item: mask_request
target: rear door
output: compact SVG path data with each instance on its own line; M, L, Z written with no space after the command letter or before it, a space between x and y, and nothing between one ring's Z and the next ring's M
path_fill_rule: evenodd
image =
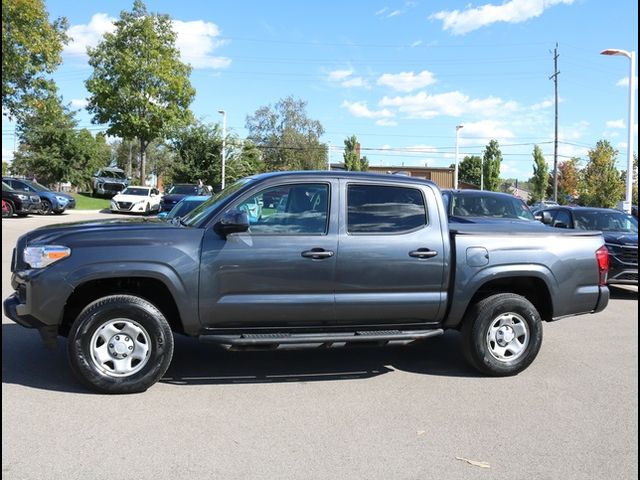
M334 321L334 281L337 246L337 217L331 212L337 212L337 180L315 180L291 182L263 187L248 193L228 208L246 213L251 224L249 232L229 235L225 241L210 228L205 234L202 252L200 290L200 316L206 328L282 327L318 325Z
M336 271L336 322L344 324L420 323L437 321L446 300L446 293L443 289L448 253L445 249L436 198L433 190L414 184L389 185L347 180L341 180L341 194L345 200L341 218Z

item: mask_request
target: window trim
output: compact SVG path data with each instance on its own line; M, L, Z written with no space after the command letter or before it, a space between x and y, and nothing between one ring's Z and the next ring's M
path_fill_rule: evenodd
M316 237L325 236L329 235L331 215L332 191L332 184L328 181L321 181L311 182L306 180L297 182L290 182L283 184L270 185L265 188L250 192L231 203L230 206L222 211L223 214L232 209L236 209L236 207L251 197L268 190L274 189L291 187L299 185L315 185L324 186L328 188L327 205L327 216L325 222L325 227L324 232L318 233L290 232L252 232L250 228L247 232L243 232L243 235L266 237L284 237L282 236L295 237L309 236Z
M427 207L428 203L423 190L417 186L410 186L403 184L391 185L387 183L353 181L345 182L344 211L344 230L347 236L395 236L411 234L430 226L430 219ZM423 200L424 216L425 223L415 228L398 232L349 232L349 214L348 210L349 206L349 189L352 185L357 186L379 187L386 188L403 188L413 190L417 190L420 194Z

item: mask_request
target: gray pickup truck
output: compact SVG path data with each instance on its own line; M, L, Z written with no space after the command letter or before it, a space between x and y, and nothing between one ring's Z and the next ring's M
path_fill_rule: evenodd
M26 327L37 327L46 343L55 342L58 335L67 336L70 365L84 385L103 393L143 392L163 376L173 356L173 331L234 348L272 348L297 344L333 346L357 343L408 343L440 335L447 329L461 330L464 355L472 366L487 375L502 376L520 373L535 359L542 342L542 322L603 310L608 302L607 275L608 255L600 232L561 232L539 225L449 225L439 189L429 181L396 176L334 172L289 172L258 175L236 182L185 216L170 223L147 219L121 219L56 225L40 228L19 238L11 262L13 294L3 302L6 316ZM263 205L259 215L249 215L247 205Z

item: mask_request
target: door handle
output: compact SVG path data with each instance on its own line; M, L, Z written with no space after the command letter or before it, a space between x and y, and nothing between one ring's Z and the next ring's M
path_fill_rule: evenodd
M438 255L438 252L427 248L419 248L419 249L409 252L409 256L416 258L425 259L434 257Z
M305 258L318 259L323 259L332 257L335 253L332 251L325 250L321 248L313 248L313 249L301 252L301 256Z

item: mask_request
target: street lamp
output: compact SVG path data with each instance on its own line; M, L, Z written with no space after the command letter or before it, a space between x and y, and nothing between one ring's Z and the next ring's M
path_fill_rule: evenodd
M624 209L627 213L631 213L632 203L633 167L633 149L634 103L634 98L635 88L634 84L635 70L635 51L627 52L629 51L618 49L607 49L600 52L602 55L621 56L627 57L630 61L629 88L629 100L628 111L629 115L628 124L628 134L626 188Z
M459 162L458 158L459 152L459 130L463 128L463 125L457 125L456 128L456 134L455 155L455 159L454 182L454 188L458 190L459 184L458 178L459 174Z
M223 190L225 187L225 176L226 154L226 110L219 110L218 113L222 115L223 121L222 155L221 176L221 189Z

